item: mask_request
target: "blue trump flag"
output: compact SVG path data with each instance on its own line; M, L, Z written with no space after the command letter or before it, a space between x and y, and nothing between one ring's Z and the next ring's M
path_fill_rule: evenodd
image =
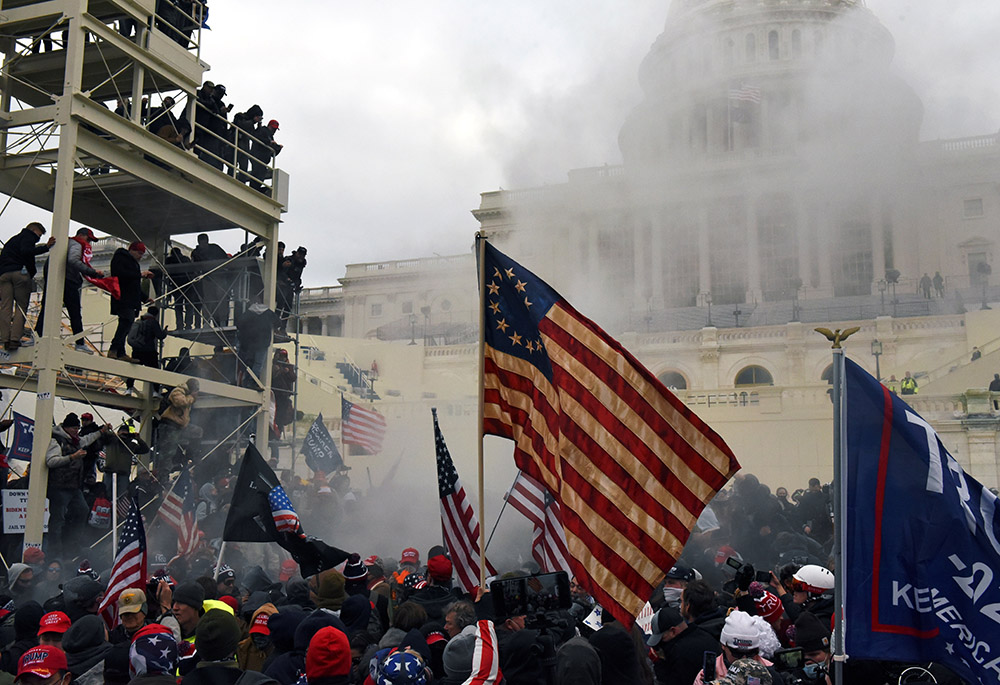
M32 456L34 427L34 420L16 412L12 412L12 417L14 420L14 436L10 447L7 456L14 459L30 461Z
M1000 526L996 495L965 473L926 421L853 362L846 360L847 503L846 516L846 653L852 657L916 662L931 661L941 662L972 683L1000 683Z

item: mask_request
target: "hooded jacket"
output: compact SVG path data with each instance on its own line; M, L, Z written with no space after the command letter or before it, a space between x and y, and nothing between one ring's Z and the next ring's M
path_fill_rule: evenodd
M327 611L318 609L306 617L297 627L295 633L293 650L277 657L264 671L265 675L274 679L281 683L294 683L300 672L305 673L305 659L310 640L319 629L328 626L334 627L347 634L343 623L338 617Z
M264 665L268 658L275 650L273 642L269 644L266 649L260 650L254 644L252 634L239 643L236 654L237 661L241 669L248 671L257 671L261 673L264 669ZM269 616L277 614L278 610L272 603L265 603L254 612L250 622L251 627L259 615L264 614Z
M69 671L73 674L73 683L95 684L104 682L103 671L105 658L112 648L111 644L104 638L104 622L99 616L91 614L77 619L62 637L62 648L66 654Z
M557 650L557 683L572 683L576 685L601 685L601 662L596 650L584 637L576 636L565 643Z
M172 389L168 396L168 405L161 415L161 419L173 423L182 428L186 427L190 421L190 415L191 409L197 398L190 393L186 385L181 385Z
M116 250L112 257L110 265L110 275L118 278L121 296L118 300L111 298L111 314L117 315L130 309L136 314L140 308L143 300L141 281L142 282L141 269L139 263L124 246Z

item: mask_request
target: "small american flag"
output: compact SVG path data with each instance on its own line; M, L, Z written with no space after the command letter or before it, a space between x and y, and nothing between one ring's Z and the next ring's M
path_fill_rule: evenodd
M164 500L160 512L165 522L178 533L177 553L181 555L187 555L193 552L199 543L198 526L194 515L196 507L196 498L189 467L185 467L182 471Z
M432 409L443 536L461 586L471 594L479 583L480 569L480 548L479 544L480 524L471 503L468 499L459 478L439 427L436 409ZM486 563L489 574L496 574L488 559Z
M559 506L541 483L523 473L519 473L511 489L505 497L508 503L531 521L534 527L534 534L532 548L532 556L544 572L566 571L572 575L565 535L559 515Z
M280 485L275 485L268 494L268 500L272 511L272 515L278 532L284 532L294 535L298 533L300 528L300 522L290 500L284 490Z
M386 422L384 417L375 411L349 401L342 396L342 438L344 443L358 445L373 455L381 452L383 440L386 430Z
M105 596L99 607L99 612L111 630L117 622L117 601L122 591L129 588L145 589L147 561L145 532L137 501L132 497L127 516L118 541L118 552L116 556Z
M744 83L737 88L730 88L729 93L729 99L744 102L752 102L756 104L761 104L761 89Z
M502 681L503 677L500 671L498 653L497 640L493 622L488 620L481 620L477 622L476 635L476 644L473 655L472 674L462 685L489 685Z

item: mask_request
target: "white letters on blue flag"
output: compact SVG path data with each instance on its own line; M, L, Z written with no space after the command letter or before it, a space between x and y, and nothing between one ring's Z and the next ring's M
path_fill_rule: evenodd
M1000 684L1000 527L996 495L965 473L928 423L857 365L846 360L847 465L846 558L846 653L851 657L915 662L932 661L943 663L970 682Z
M17 412L12 412L12 417L14 420L14 436L8 452L8 458L30 461L32 456L34 427L34 420Z

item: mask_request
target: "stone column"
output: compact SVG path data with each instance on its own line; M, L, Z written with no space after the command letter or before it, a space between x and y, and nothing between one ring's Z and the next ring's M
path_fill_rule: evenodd
M747 251L747 284L746 301L750 303L762 301L761 272L757 211L757 195L748 195L745 201L745 208Z
M664 262L664 240L665 224L667 213L664 207L654 218L651 228L651 243L650 247L651 255L650 265L651 271L651 303L654 308L662 308L664 304L664 291L663 272L665 267Z
M819 274L820 278L819 295L823 297L831 297L834 291L832 274L833 266L833 257L832 242L835 223L835 219L831 214L832 209L829 203L825 203L820 207L816 222L816 230Z
M877 282L885 276L885 258L883 228L880 199L877 195L869 199L868 208L868 213L871 231L873 275L871 286L871 294L878 294Z
M699 266L699 285L698 304L703 305L704 294L711 292L711 267L710 234L708 200L699 207L698 218L698 244Z
M801 197L797 196L793 199L794 217L796 224L796 232L798 243L798 275L804 287L811 288L811 264L810 256L813 239L808 210Z

